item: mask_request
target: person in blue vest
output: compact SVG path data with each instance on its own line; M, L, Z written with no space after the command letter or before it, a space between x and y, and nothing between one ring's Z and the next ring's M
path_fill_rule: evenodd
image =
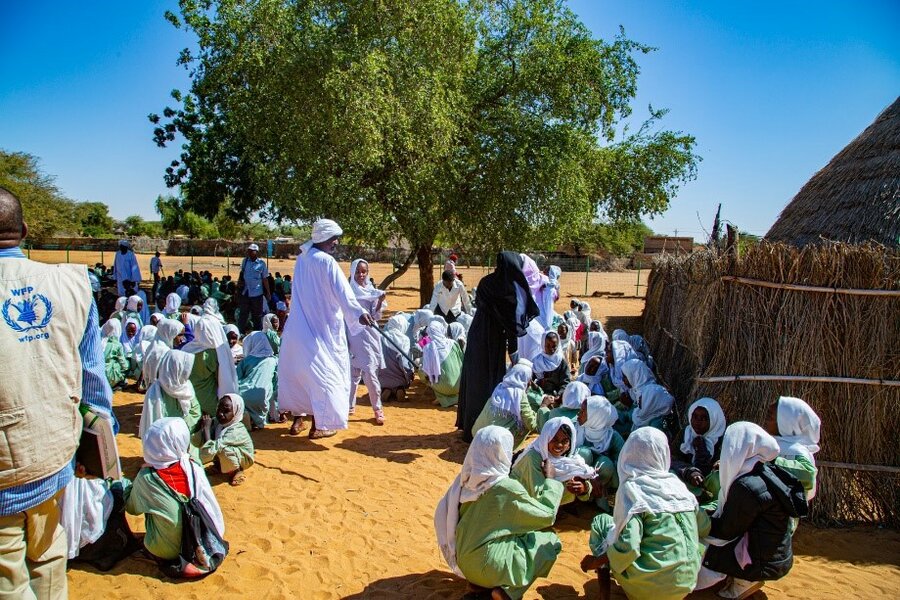
M238 287L240 291L239 302L239 313L238 329L243 333L247 332L247 319L251 319L252 331L261 330L264 311L263 300L271 301L271 292L267 278L269 274L265 261L258 257L259 246L255 243L248 246L247 255L242 262L238 282Z

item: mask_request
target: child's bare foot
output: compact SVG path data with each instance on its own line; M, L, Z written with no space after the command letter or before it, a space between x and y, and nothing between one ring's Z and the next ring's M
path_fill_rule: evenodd
M246 478L244 472L239 468L232 476L230 482L230 486L238 486L245 482Z
M511 600L511 598L503 589L499 587L495 587L491 592L491 596L492 600Z
M302 415L295 418L289 431L289 435L295 436L297 435L306 428Z
M382 409L375 409L375 423L380 426L384 425L385 421L384 413Z

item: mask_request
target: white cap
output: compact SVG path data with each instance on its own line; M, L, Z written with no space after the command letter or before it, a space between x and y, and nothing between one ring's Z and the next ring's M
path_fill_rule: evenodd
M248 250L251 251L258 251L259 249L258 245L254 243L253 243L248 246Z

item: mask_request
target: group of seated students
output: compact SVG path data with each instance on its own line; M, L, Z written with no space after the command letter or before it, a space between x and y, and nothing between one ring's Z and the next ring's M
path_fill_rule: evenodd
M609 340L598 321L579 322L577 316L567 312L555 333L545 332L543 353L532 360L518 359L495 389L473 428L474 437L459 475L438 505L434 522L440 549L451 569L470 583L469 598L520 598L538 577L547 577L562 548L559 538L551 530L561 505L584 502L598 512L585 538L590 552L581 561L583 571L597 571L603 589L608 590L611 575L631 599L682 598L694 590L716 587L719 597L747 598L769 581L784 577L792 566L791 536L815 493L816 468L814 454L818 451L820 420L808 404L799 398L781 397L771 403L764 423L737 422L728 424L722 408L714 398L701 398L689 405L687 427L675 436L672 394L658 382L645 340L617 329ZM586 334L584 346L570 333L579 329ZM538 436L519 449L532 433Z
M223 476L233 487L245 482L247 469L254 464L254 447L250 432L264 428L268 423L282 422L287 418L279 412L277 398L277 371L280 335L288 315L286 304L279 306L278 314L268 313L263 320L262 330L249 332L242 338L234 325L227 324L213 296L185 311L179 295L174 292L165 297L162 310L142 318L143 301L135 296L120 299L101 329L107 378L114 389L132 384L145 393L138 432L143 444L145 465L132 482L125 479L93 490L93 501L85 501L84 479L71 496L79 498L77 514L102 514L114 497L120 500L112 515L125 511L145 517L147 534L143 538L143 550L158 562L163 572L174 577L199 577L215 569L216 561L205 561L183 555L184 505L193 499L202 506L220 544L225 526L206 474ZM80 518L75 517L70 538L77 540L71 554L92 556L99 538L78 534ZM129 532L126 524L119 529Z

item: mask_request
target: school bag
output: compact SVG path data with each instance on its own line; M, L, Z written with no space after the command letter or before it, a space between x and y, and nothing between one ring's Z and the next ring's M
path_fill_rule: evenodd
M229 552L229 544L219 534L206 509L197 497L191 497L186 501L182 501L175 492L167 486L164 486L180 505L182 513L182 545L179 557L163 567L164 573L174 578L181 578L187 565L192 564L205 575L214 572L221 564ZM193 468L191 469L192 487L196 490Z

